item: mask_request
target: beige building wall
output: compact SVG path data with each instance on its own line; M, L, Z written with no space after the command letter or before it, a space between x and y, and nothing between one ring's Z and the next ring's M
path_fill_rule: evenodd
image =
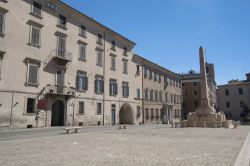
M179 121L181 113L181 88L180 79L179 75L162 67L151 62L137 55L134 55L133 61L140 66L142 73L140 76L143 82L142 81L143 96L142 103L142 107L144 107L144 123L158 124L159 123L169 123L175 121ZM151 90L153 93L152 99L150 96ZM156 96L157 93L157 98ZM161 93L161 98L160 96Z
M32 5L33 1L28 0L22 1L14 1L0 2L0 9L6 11L5 18L5 29L4 34L0 39L0 51L3 56L1 66L0 95L0 127L24 128L30 125L40 127L51 126L51 112L53 103L58 99L63 100L64 110L64 125L79 125L79 121L84 125L111 125L112 121L111 108L113 103L115 106L115 124L119 124L119 112L125 102L130 105L129 111L133 114L132 123L140 123L136 116L136 108L141 105L141 101L134 99L136 95L136 89L141 87L139 79L135 78L136 66L132 61L134 43L126 38L95 21L85 15L80 13L59 1L48 1L37 0L42 6L42 17L38 17L31 14ZM50 63L52 60L50 56L57 47L59 34L66 38L66 50L72 57L67 66L57 66ZM48 91L47 85L55 85L57 71L61 71L65 72L65 78L64 85L68 88L72 87L71 91L75 95L51 95ZM35 63L39 66L38 73L38 86L30 86L26 84L28 71L28 66L30 62ZM88 79L88 89L84 92L75 91L77 71L81 71L85 72ZM39 100L43 100L46 104L46 108L40 110L36 109L34 113L27 113L27 98L35 98L37 106ZM29 44L31 28L31 26L39 27L41 36L39 47L35 47ZM104 94L96 94L94 83L97 75L103 77L104 83ZM118 94L115 96L109 96L109 85L110 79L116 79L118 87ZM86 45L86 61L79 61L79 44ZM67 23L66 28L57 27L59 14L64 15L67 19ZM129 85L129 96L125 98L122 94L122 83L126 81ZM97 50L102 51L103 59L103 66L96 65L97 57ZM79 114L79 101L84 101L84 114ZM79 35L81 25L86 26L86 37ZM116 66L115 71L110 69L112 56L116 57L115 60ZM104 41L102 45L97 44L97 37L98 33L102 35ZM123 62L127 60L128 68L127 74L123 74ZM97 114L97 103L101 103L102 110L102 114ZM56 6L56 12L47 7L48 2ZM116 51L110 50L114 39ZM123 55L124 47L127 47L127 55ZM39 111L39 116L35 113Z
M241 106L245 105L249 107L247 108L250 108L250 82L246 81L247 82L240 81L238 81L236 82L218 86L217 90L218 106L218 110L224 112L227 118L228 119L239 120L243 120L243 119L240 114L243 110L243 107ZM241 90L242 92L242 93L240 92Z

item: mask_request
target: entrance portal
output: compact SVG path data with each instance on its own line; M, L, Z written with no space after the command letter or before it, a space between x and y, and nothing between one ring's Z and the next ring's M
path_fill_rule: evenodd
M53 103L52 107L51 122L51 126L64 126L64 115L65 111L64 104L62 100L57 100Z
M119 112L119 116L120 124L133 124L134 122L134 120L132 108L130 104L126 103L124 103L121 108Z

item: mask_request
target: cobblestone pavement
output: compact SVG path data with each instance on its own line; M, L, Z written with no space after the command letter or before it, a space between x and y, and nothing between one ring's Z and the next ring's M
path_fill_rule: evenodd
M242 126L236 129L187 128L166 128L161 125L155 126L134 127L120 130L98 130L94 132L89 132L74 134L60 134L49 137L24 139L5 141L0 141L0 166L54 166L58 165L63 166L76 166L80 165L87 166L144 166L158 165L165 166L169 165L174 166L228 166L233 165L249 131L250 127L246 127Z

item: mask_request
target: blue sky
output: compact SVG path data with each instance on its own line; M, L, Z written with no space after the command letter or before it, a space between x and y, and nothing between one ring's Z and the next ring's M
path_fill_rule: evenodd
M180 73L187 72L191 69L199 72L198 49L201 44L206 50L206 57L207 61L215 65L216 78L217 84L225 84L228 80L235 79L245 79L245 73L250 72L250 0L124 0L62 0L74 8L82 12L115 31L125 36L138 44L134 47L134 52L144 57L149 60L175 72Z

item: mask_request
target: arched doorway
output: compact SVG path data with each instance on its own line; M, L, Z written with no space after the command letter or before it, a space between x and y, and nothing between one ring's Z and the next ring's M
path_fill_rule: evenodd
M59 100L54 101L53 105L52 106L51 121L51 126L64 126L64 118L65 110L64 103L63 101L58 99Z
M132 108L130 104L126 103L124 103L121 108L119 112L119 116L120 124L133 124L134 122L134 120Z

